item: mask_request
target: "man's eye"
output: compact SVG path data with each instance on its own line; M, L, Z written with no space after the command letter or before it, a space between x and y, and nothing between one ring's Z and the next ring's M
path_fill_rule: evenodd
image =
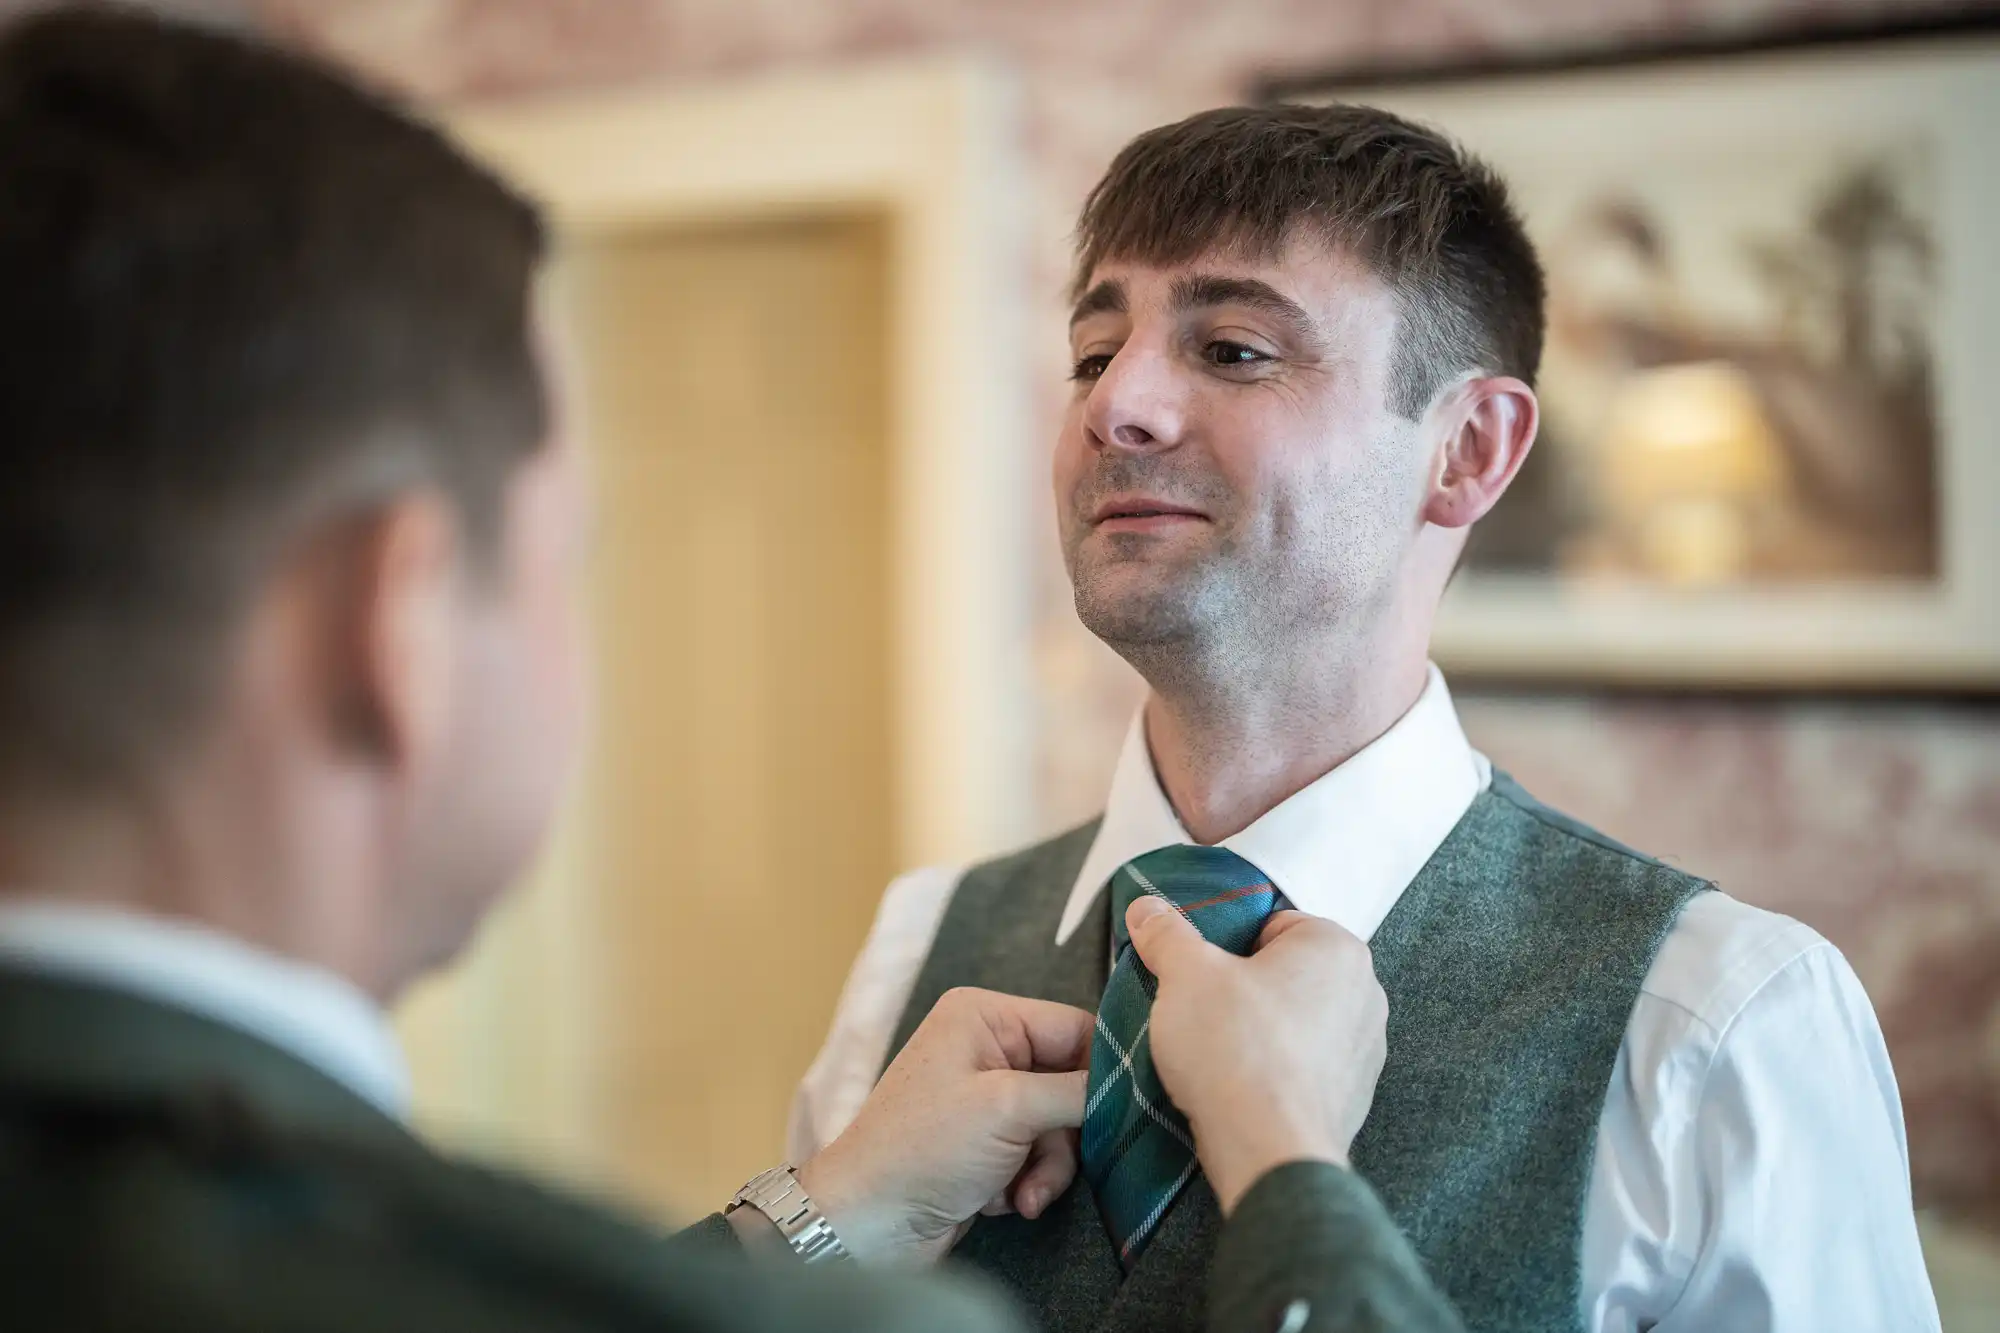
M1108 367L1111 357L1105 354L1094 354L1078 359L1073 365L1071 379L1080 382L1093 382L1100 378Z
M1230 367L1247 366L1271 360L1270 356L1249 345L1223 340L1209 342L1203 349L1203 357L1214 365Z

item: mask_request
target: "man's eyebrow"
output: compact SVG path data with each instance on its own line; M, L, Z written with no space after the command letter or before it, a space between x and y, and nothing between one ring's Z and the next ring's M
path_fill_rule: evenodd
M1170 307L1176 313L1223 305L1237 305L1256 310L1280 322L1299 340L1316 348L1324 341L1317 325L1304 308L1266 283L1255 279L1194 274L1176 278L1170 289Z
M1098 314L1124 314L1128 312L1128 302L1125 288L1121 280L1107 279L1096 283L1079 301L1072 312L1070 323L1072 327L1083 320Z

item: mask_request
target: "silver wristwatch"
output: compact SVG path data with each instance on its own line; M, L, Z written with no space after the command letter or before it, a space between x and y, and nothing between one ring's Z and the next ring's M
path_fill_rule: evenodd
M742 1206L755 1207L771 1221L795 1253L806 1263L843 1260L851 1257L827 1218L803 1188L791 1166L783 1165L765 1171L752 1178L737 1193L725 1211L729 1213Z

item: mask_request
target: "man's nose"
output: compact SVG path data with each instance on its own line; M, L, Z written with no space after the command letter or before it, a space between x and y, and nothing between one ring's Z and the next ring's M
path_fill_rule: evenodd
M1155 452L1175 447L1181 440L1186 418L1185 391L1164 353L1128 345L1114 355L1090 393L1086 404L1085 425L1091 446L1096 449L1135 452Z

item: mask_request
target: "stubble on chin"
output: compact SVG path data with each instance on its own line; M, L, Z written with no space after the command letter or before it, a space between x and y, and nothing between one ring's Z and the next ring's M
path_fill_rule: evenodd
M1086 628L1143 673L1154 660L1199 651L1220 627L1213 622L1226 619L1226 593L1205 560L1198 558L1179 562L1116 549L1111 551L1073 552L1069 563L1076 613Z

